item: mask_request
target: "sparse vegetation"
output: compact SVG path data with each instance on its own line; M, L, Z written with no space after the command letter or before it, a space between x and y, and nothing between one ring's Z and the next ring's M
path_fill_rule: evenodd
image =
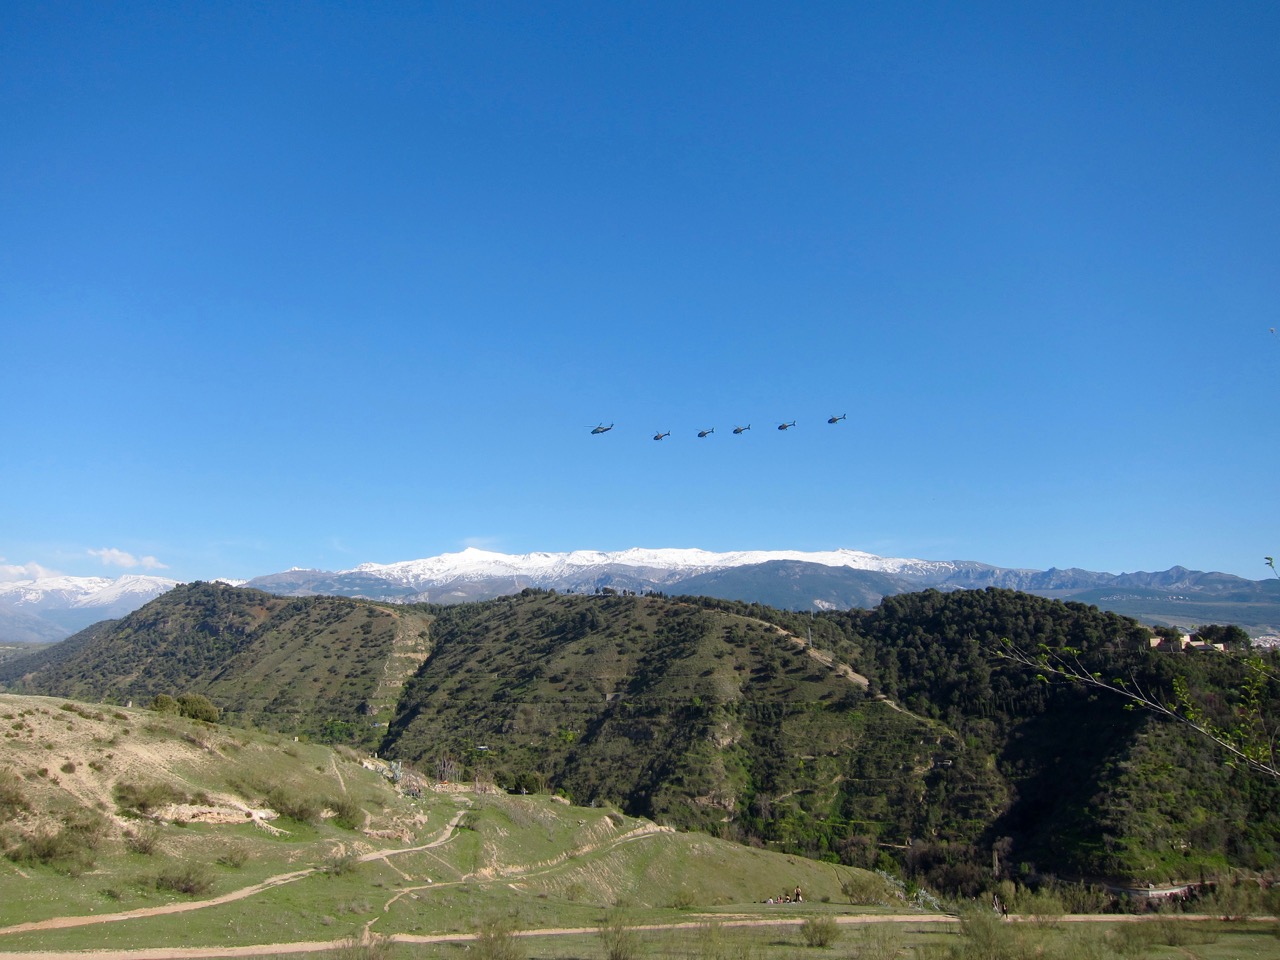
M629 916L622 908L614 908L607 912L598 928L604 954L604 960L639 960L641 953L641 943L639 934Z
M340 796L329 799L326 805L333 813L333 821L336 825L348 830L357 830L362 826L365 818L364 811L356 801L347 796Z
M893 960L902 953L905 937L900 925L896 923L874 923L863 925L855 936L852 957L856 960Z
M518 938L514 935L515 927L513 917L501 915L491 915L482 919L476 924L475 939L472 952L476 960L523 960L526 955Z
M20 778L12 770L5 768L0 768L0 823L11 819L18 814L30 809Z
M833 917L826 915L808 917L801 925L801 937L806 946L813 948L825 948L831 946L839 938L840 932L839 926Z
M841 882L841 891L851 905L871 906L887 902L891 895L888 886L882 877L867 871L856 871L845 876Z
M154 825L144 825L135 830L127 831L124 835L124 841L127 848L132 852L144 855L153 855L159 846L160 832Z
M150 816L160 809L168 805L187 802L188 798L187 794L173 785L157 780L144 780L142 781L122 781L117 783L113 792L118 805L123 812L146 816Z
M77 809L67 813L58 824L37 827L29 832L10 832L3 837L5 857L17 862L38 863L53 867L76 877L94 866L94 855L107 831L107 821L93 810Z
M266 798L271 807L282 815L290 818L300 823L313 824L320 822L324 809L324 803L313 795L294 788L283 786L276 786L269 791Z
M321 866L322 872L335 877L344 876L353 872L359 868L360 864L359 858L354 852L343 850L331 854L326 858Z
M331 951L329 955L338 960L390 960L393 954L393 945L390 939L374 934L364 937L349 937L343 940L335 951Z
M249 860L251 854L249 844L245 842L230 842L223 846L216 860L218 864L234 869L242 869Z
M162 869L155 879L155 886L157 890L176 892L192 896L201 896L212 890L214 883L213 877L206 866L192 861L183 861L169 865Z

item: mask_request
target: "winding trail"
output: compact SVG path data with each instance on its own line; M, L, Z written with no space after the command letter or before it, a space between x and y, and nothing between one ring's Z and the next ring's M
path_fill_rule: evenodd
M256 884L205 900L175 903L104 915L57 917L0 928L0 936L36 931L68 928L195 911L244 899L317 873L322 868L313 867L274 876ZM458 811L435 839L416 847L376 850L358 857L359 862L368 862L421 851L441 845L449 840L466 812L465 808ZM79 956L95 956L101 951L89 951L82 954L68 954ZM179 956L177 952L166 952L165 956ZM159 952L151 951L149 955L158 957ZM5 953L4 957L17 956Z
M69 951L0 951L0 960L195 960L319 953L341 949L351 944L349 937L336 940L256 944L237 946L166 947ZM211 899L158 906L112 914L52 918L0 928L0 935L77 927L194 911L237 901L317 873L321 868L314 867L278 875ZM807 916L752 917L740 915L705 914L680 922L634 925L637 931L697 929L710 922L730 927L798 926ZM895 923L934 925L959 923L961 918L948 914L868 914L832 917L840 925ZM470 804L457 812L433 839L414 847L374 850L360 856L358 862L389 861L392 857L431 850L452 840ZM377 917L364 925L364 943L378 939L401 944L430 944L474 941L477 934L457 932L424 935L395 934L380 938L370 930ZM565 856L541 863L504 868L482 882L496 882L539 875L557 866ZM575 849L574 854L607 849L665 832L664 828L630 830L602 842ZM598 927L556 927L515 931L517 937L594 935ZM1141 922L1155 917L1138 915L1069 915L1054 918L1054 922ZM399 890L383 907L384 914L403 896L422 890L439 890L476 878L472 874L460 879ZM1209 916L1183 915L1179 919L1188 921L1217 919ZM1028 921L1036 918L1010 916L1010 922Z

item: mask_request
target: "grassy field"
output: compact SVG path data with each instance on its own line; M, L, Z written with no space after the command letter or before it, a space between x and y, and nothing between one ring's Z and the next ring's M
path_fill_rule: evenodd
M666 929L632 928L630 940L604 937L599 931L557 936L512 936L485 944L469 941L423 943L382 941L338 944L327 955L343 960L559 960L841 960L1099 960L1146 958L1153 960L1263 960L1280 956L1280 943L1273 923L1234 923L1180 921L1174 929L1155 922L1117 923L1110 922L1066 923L1048 927L1029 924L953 924L890 922L842 925L836 938L824 946L811 946L802 924L762 927L737 926L712 920Z

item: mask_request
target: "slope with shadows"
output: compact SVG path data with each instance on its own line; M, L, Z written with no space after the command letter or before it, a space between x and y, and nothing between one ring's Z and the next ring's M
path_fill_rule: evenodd
M430 616L421 610L326 597L284 598L214 583L183 584L122 620L95 626L34 656L0 664L0 680L15 689L117 702L147 702L159 693L195 692L209 696L230 719L342 742L373 743L389 717L404 681L427 655Z
M280 598L254 591L204 584L175 591L126 619L42 656L43 666L2 665L31 691L142 699L158 693L203 692L228 714L289 733L378 748L432 776L528 792L559 791L582 803L615 804L623 813L864 867L891 862L939 886L969 893L1010 872L1174 881L1234 868L1265 869L1280 856L1280 789L1224 765L1210 743L1179 726L1130 710L1100 692L1043 683L1022 667L999 659L1000 640L1078 649L1093 670L1134 679L1167 696L1175 676L1184 678L1220 724L1240 710L1244 666L1230 655L1153 652L1146 627L1095 608L1004 590L917 593L887 599L876 610L810 615L709 598L558 595L531 588L514 597L449 607L397 606L340 598ZM1263 722L1280 715L1280 686L1265 689Z

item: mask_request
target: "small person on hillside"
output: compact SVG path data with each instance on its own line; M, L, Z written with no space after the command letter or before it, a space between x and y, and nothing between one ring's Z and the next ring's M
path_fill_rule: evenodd
M803 902L803 898L801 888L797 886L794 892L794 902L799 903Z

